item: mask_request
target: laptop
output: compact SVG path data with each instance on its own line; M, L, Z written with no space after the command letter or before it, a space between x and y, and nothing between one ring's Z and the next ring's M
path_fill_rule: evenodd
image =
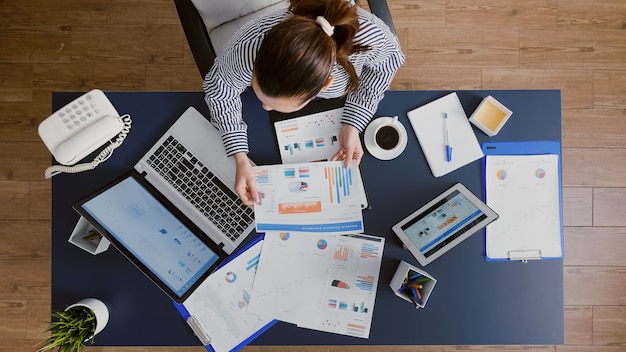
M74 204L74 209L85 218L120 250L131 261L177 302L181 302L230 254L237 248L255 228L253 208L243 205L233 190L236 168L233 158L227 157L219 132L205 117L191 106L178 119L136 164L131 170L95 192Z

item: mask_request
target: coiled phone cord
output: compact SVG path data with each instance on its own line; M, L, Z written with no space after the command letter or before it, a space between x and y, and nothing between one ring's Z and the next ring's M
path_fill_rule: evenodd
M121 116L124 125L121 131L111 143L96 156L92 162L74 165L73 166L55 165L48 167L45 171L45 178L47 179L62 173L77 173L94 169L96 167L110 157L115 149L121 145L128 134L130 130L132 122L131 118L129 114Z

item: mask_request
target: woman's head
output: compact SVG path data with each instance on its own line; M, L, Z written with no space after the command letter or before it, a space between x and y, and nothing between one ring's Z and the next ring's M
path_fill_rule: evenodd
M364 48L353 45L352 41L359 25L355 7L347 0L291 0L291 10L293 14L272 28L266 35L255 59L253 78L253 88L266 107L280 111L280 109L267 103L268 98L289 105L290 110L303 106L320 92L332 83L331 71L335 63L339 63L351 76L348 91L356 89L358 78L348 59L349 55ZM328 23L324 26L318 16Z

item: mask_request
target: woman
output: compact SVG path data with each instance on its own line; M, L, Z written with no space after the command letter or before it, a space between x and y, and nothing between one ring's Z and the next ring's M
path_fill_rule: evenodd
M237 168L235 190L244 204L251 205L258 201L254 174L248 158L247 126L242 118L240 94L250 85L265 109L287 113L299 110L314 98L333 98L346 96L339 139L341 148L330 160L344 160L347 166L353 159L358 165L363 154L359 136L371 119L399 67L404 63L405 57L401 51L397 39L383 22L351 1L339 0L291 0L289 8L252 21L240 29L227 44L222 55L218 57L204 81L205 99L209 107L212 122L221 132L227 155L235 157Z

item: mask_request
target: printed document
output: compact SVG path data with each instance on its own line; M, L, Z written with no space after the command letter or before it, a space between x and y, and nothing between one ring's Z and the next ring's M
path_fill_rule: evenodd
M248 311L249 314L267 317L271 317L306 328L363 338L369 337L384 245L384 238L366 235L343 235L311 233L269 232L266 234Z
M490 155L486 157L485 178L487 204L499 215L499 219L486 227L486 253L488 258L514 259L515 256L539 258L562 257L562 242L559 187L558 155L526 155L504 156Z
M261 201L254 206L255 214L256 228L258 232L276 231L322 232L327 233L358 233L363 231L363 221L359 193L355 189L354 175L351 168L345 168L342 161L327 162L271 165L254 167L257 187Z
M191 316L196 319L204 332L211 340L211 347L217 352L230 351L272 321L272 317L267 318L247 313L247 309L260 256L263 241L259 241L250 248L229 262L209 276L205 280L198 288L183 304Z

